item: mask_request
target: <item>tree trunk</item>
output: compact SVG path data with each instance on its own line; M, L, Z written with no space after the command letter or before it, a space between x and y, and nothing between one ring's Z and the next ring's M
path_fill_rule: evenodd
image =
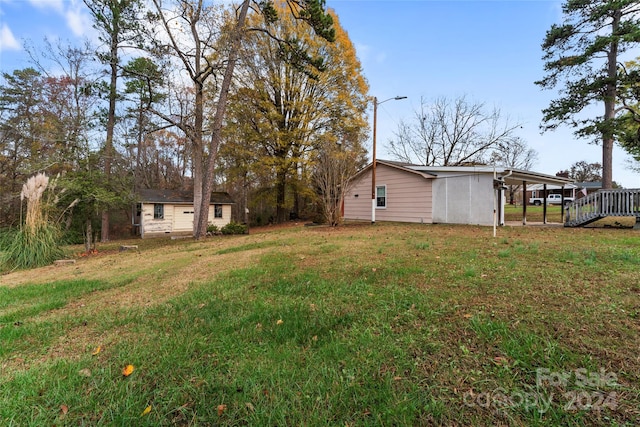
M85 245L85 252L88 253L91 251L92 242L93 234L91 222L90 218L86 220L86 224Z
M114 26L111 39L110 52L110 74L109 97L109 103L106 130L106 136L104 154L104 172L107 184L110 182L112 160L114 155L113 140L115 125L115 114L117 98L118 56L118 38L119 30L117 20L114 19ZM101 236L101 241L105 242L109 241L109 230L110 222L108 208L102 211Z
M201 188L202 194L207 196L201 199L199 214L194 236L197 240L205 236L208 223L209 199L213 185L214 168L218 150L221 140L221 133L224 116L226 112L228 95L243 34L245 23L250 1L244 0L242 4L234 31L232 44L229 54L228 62L225 70L212 126L212 134L209 146L209 151L207 161L207 165ZM195 183L196 189L199 184Z
M202 218L207 225L208 212L204 212L202 209L203 202L206 200L208 206L209 197L204 197L205 194L210 194L210 190L208 193L203 191L204 158L203 141L203 136L202 131L204 120L204 90L202 84L197 84L195 104L194 120L193 149L194 187L194 213L193 234L197 237L198 229L198 225ZM200 215L204 215L203 219Z
M610 82L606 84L604 103L605 101L605 110L604 121L612 123L615 118L615 107L617 99L617 72L618 42L614 40L611 43L610 48L607 54L607 71ZM602 189L612 189L613 185L612 172L612 155L614 142L614 138L611 130L605 128L602 139L603 143L602 168ZM620 23L622 11L616 10L613 17L612 26L612 34L617 34Z
M286 203L286 171L282 170L278 170L277 174L276 183L276 222L280 224L286 222L287 218Z

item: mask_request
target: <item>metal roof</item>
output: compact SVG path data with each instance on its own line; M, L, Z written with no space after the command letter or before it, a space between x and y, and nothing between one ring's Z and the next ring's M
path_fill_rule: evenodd
M142 189L137 191L139 202L158 203L189 204L193 204L193 191L185 190L146 189ZM227 192L211 192L210 203L215 204L234 204L233 200Z
M520 185L523 181L534 184L547 184L563 186L572 183L572 179L535 172L503 167L496 167L488 165L466 166L419 166L413 165L405 167L415 170L429 173L437 175L454 173L463 175L474 174L496 174L497 177L504 179L505 183L509 185Z

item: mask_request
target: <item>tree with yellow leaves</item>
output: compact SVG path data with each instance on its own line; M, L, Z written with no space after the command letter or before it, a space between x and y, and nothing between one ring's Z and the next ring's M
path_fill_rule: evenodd
M262 195L275 210L275 222L287 221L290 211L296 213L301 195L315 195L316 190L311 178L314 160L318 158L317 154L326 147L340 145L341 149L355 153L355 158L361 160L364 156L363 142L367 139L368 129L366 114L368 84L365 79L353 45L334 12L329 9L335 31L335 42L331 43L315 35L307 26L303 26L283 12L286 3L276 3L275 7L281 19L271 24L249 19L248 26L255 30L243 42L237 84L231 100L225 143L221 153L227 165L234 165L244 179L250 174L257 185L256 193ZM300 52L304 52L308 59L302 64L296 59ZM265 32L276 37L264 37ZM277 40L287 41L284 45Z

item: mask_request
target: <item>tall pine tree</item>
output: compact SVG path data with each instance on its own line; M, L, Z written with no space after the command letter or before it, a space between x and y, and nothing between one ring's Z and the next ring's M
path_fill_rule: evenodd
M575 128L576 137L587 138L602 142L603 188L612 189L612 153L614 144L620 131L617 118L624 109L622 87L629 85L631 76L625 72L619 63L621 55L627 50L640 45L640 3L636 0L567 0L562 9L564 17L563 24L559 25L554 24L547 33L543 43L546 77L535 83L547 90L561 85L560 97L552 101L547 109L543 110L543 130L555 129L561 124L567 124ZM604 106L604 114L592 118L580 114L587 108L598 104Z

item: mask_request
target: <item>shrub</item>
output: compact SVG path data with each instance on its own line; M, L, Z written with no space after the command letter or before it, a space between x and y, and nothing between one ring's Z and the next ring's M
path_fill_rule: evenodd
M247 226L243 224L232 222L230 222L221 228L221 230L222 234L226 235L239 234L246 234L247 232Z
M26 269L47 265L64 256L63 250L59 247L60 235L58 227L48 224L44 224L34 229L29 229L25 227L12 233L5 239L5 243L3 251L0 255L0 265L3 270Z
M210 223L209 223L207 227L207 235L216 235L220 234L220 229L217 225Z

